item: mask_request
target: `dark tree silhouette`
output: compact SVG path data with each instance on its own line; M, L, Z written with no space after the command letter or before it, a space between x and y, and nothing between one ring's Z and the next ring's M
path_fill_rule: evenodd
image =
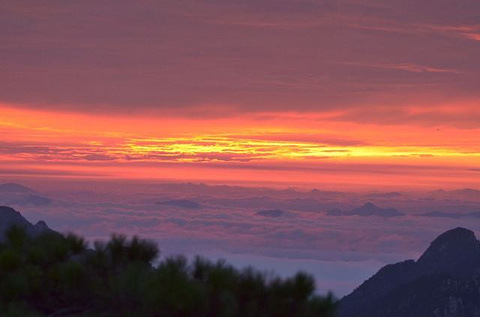
M5 316L270 316L332 316L335 306L333 295L321 297L314 294L315 286L313 278L305 273L298 273L293 277L284 279L249 268L239 270L223 261L213 262L197 256L191 263L183 256L166 258L153 265L159 256L159 249L154 242L136 237L130 239L121 235L113 235L108 242L95 241L92 249L88 249L84 239L73 234L64 236L54 232L48 232L33 238L20 228L13 227L7 231L5 240L0 245L0 315Z

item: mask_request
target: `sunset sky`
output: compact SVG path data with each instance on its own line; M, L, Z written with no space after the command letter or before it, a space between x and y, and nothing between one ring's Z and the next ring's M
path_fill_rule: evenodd
M0 1L0 177L48 177L201 181L329 188L479 188L480 166L480 2L476 0L392 0L360 0L170 1Z

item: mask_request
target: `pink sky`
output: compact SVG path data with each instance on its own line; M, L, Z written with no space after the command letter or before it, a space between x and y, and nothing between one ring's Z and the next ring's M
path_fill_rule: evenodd
M201 180L221 182L304 184L335 188L344 187L360 189L365 187L434 188L477 187L480 170L480 67L478 61L480 54L480 4L473 0L457 2L444 0L398 1L318 1L314 0L228 1L92 1L70 2L5 1L0 4L0 72L0 176L47 176L144 179Z

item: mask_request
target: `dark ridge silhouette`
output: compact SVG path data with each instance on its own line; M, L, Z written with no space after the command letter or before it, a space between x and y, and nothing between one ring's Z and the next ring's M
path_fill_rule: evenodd
M355 316L362 317L377 317L384 316L401 317L405 316L418 317L446 317L479 316L480 312L480 243L472 231L462 228L455 228L442 234L433 241L430 246L417 261L410 260L386 266L348 295L341 299L339 306L339 317Z
M439 273L448 273L457 276L470 275L476 268L480 268L480 243L476 238L474 232L463 228L455 228L444 233L435 239L428 248L417 261L417 266L422 274Z
M202 208L202 205L194 201L184 199L180 199L178 200L170 200L159 202L157 202L157 205L161 205L172 206L187 209L198 209Z
M260 216L273 218L277 218L286 215L286 212L282 210L278 209L273 209L271 210L266 210L258 211L256 214Z
M15 225L15 226L27 228L28 227L33 227L33 225L29 222L18 212L12 208L7 206L0 206L0 227L2 232L10 227Z
M130 238L113 234L108 242L95 241L92 249L88 249L84 239L72 234L62 235L50 230L43 221L33 226L11 207L0 207L0 223L14 225L2 231L5 238L0 243L0 316L174 316L264 316L268 317L281 316L334 316L335 301L332 295L316 296L314 279L310 275L300 272L289 278L282 278L250 268L239 270L221 260L215 263L198 256L192 262L181 256L165 258L158 261L160 253L156 243L136 237ZM28 228L38 229L38 234L28 234Z
M0 206L0 241L3 241L5 237L5 233L8 228L15 226L24 229L27 234L33 236L46 232L53 232L46 224L43 220L34 225L27 220L17 211L10 207L4 206Z

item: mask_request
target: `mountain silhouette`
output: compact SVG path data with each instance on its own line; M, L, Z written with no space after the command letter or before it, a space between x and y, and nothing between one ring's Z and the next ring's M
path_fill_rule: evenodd
M27 220L17 211L10 207L4 206L0 206L0 241L4 239L6 231L13 226L24 228L28 234L32 236L36 236L41 233L47 232L56 232L51 230L44 221L38 221L35 225L31 223Z
M339 317L355 316L360 317L367 316L371 317L382 316L402 317L406 316L417 317L443 317L480 316L480 243L472 231L462 228L455 228L442 234L433 241L430 246L417 261L410 260L386 266L348 295L341 299L339 306Z
M14 183L3 183L5 184L0 184L0 193L15 193L34 194L35 192L33 190L22 185Z
M355 208L344 214L347 215L370 216L393 217L399 216L403 216L404 214L393 208L381 208L370 202L369 202L358 208Z
M0 184L0 205L14 205L23 206L27 205L38 206L46 206L52 203L51 199L40 194L29 188L19 184L11 183Z
M467 229L461 228L457 228L446 232L436 238L418 260L416 264L423 274L442 273L446 272L457 276L470 275L476 268L480 268L480 243L476 238L474 233Z

